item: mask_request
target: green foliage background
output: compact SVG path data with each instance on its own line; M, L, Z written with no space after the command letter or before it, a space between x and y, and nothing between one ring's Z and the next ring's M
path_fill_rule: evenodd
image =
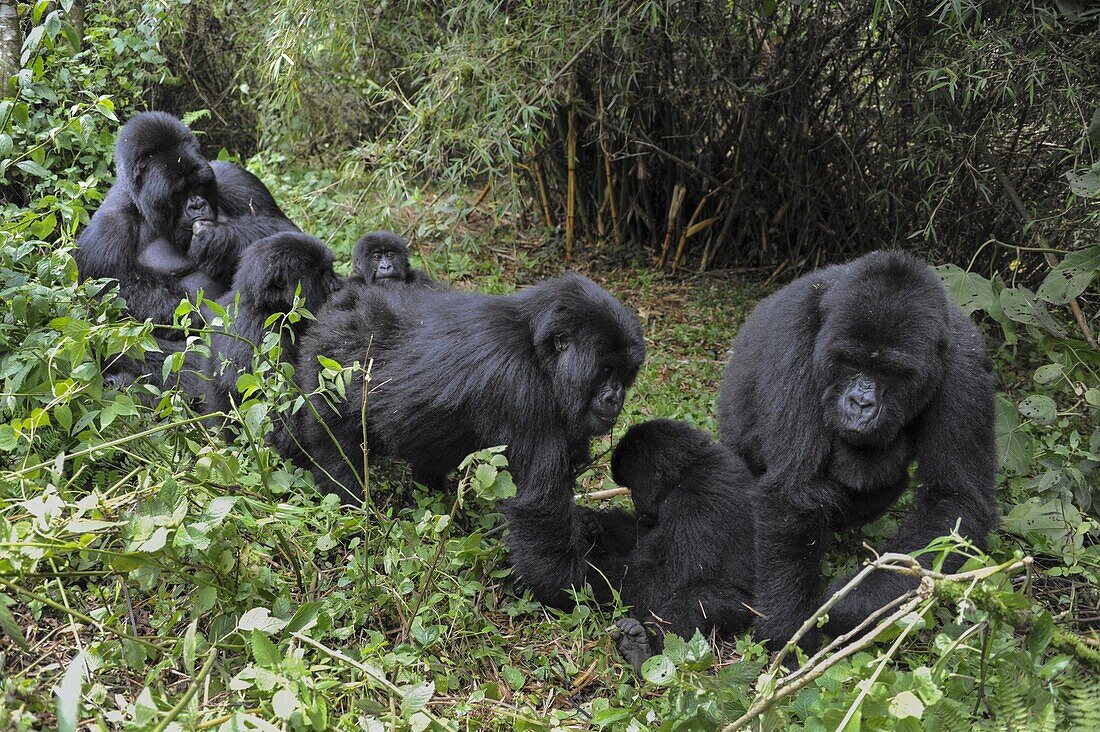
M717 646L700 637L670 644L638 680L617 659L604 631L617 614L585 603L565 616L542 609L510 582L493 501L512 490L501 455L487 451L470 460L453 495L425 494L396 466L372 467L370 502L355 510L315 496L310 477L285 465L263 443L273 418L296 398L287 370L271 359L275 338L262 344L232 416L243 433L232 442L190 413L176 394L106 390L101 369L115 357L153 349L150 325L135 323L77 279L70 247L112 180L111 149L120 120L147 106L181 105L213 154L258 153L247 160L298 223L345 255L361 230L387 226L410 236L428 270L460 286L502 292L563 267L562 128L572 108L620 93L616 164L639 164L630 139L654 131L635 75L677 70L694 21L680 4L407 4L197 3L91 4L81 39L72 31L69 2L19 6L25 41L20 73L4 86L0 126L0 729L325 729L528 728L709 729L731 722L776 688L764 651L747 636ZM956 100L963 121L927 114L909 119L904 167L833 171L837 180L864 175L868 189L853 199L923 205L924 218L908 215L901 238L934 258L952 295L985 326L997 364L1004 531L972 567L996 567L1034 556L1027 573L999 572L965 585L943 583L896 632L837 664L797 693L768 707L755 723L763 728L846 729L1097 729L1100 725L1097 465L1100 461L1100 359L1069 308L1095 330L1098 273L1097 60L1077 45L1097 35L1098 16L1075 4L931 3L803 4L788 13L762 2L696 4L711 24L736 39L756 38L791 62L831 48L819 31L850 27L869 43L904 21L925 34L918 64L884 56L881 79L858 65L857 87ZM884 243L854 225L844 233L745 254L763 276L669 277L652 264L668 225L658 220L635 241L615 241L607 208L581 204L574 261L643 313L651 354L619 428L652 416L679 417L713 429L713 401L725 348L753 302L797 269ZM736 231L785 231L780 199L743 197ZM895 523L890 515L839 543L832 572L849 571ZM748 114L775 95L748 77L737 100L699 119ZM661 217L675 179L672 165L630 190L630 201L659 195ZM555 224L547 229L533 183L532 148L541 148ZM614 75L600 74L585 54L607 42L620 56ZM229 79L223 106L211 104L207 79ZM354 364L331 370L333 384L363 375ZM994 168L1004 171L1025 210L1015 209ZM581 484L601 488L607 468L597 463ZM881 111L871 93L849 120ZM678 102L691 110L715 101L698 94ZM780 107L770 119L783 131L792 107ZM678 62L655 68L656 49Z

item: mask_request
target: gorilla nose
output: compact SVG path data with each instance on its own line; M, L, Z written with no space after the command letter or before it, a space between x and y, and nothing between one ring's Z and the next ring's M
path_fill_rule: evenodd
M607 420L613 420L617 418L622 409L624 398L623 390L620 386L619 388L606 390L595 403L594 408L595 413L601 418Z
M848 392L842 397L840 406L843 418L850 429L861 429L873 422L878 413L879 405L874 391L864 391L856 389Z

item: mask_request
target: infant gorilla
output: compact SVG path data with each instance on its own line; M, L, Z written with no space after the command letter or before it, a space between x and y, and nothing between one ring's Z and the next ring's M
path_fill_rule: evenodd
M665 631L689 639L697 629L704 633L735 634L748 628L754 617L750 609L754 579L752 509L754 481L744 462L705 433L683 422L655 420L632 427L617 445L611 458L614 482L631 489L636 511L634 515L620 509L605 511L581 510L593 547L588 559L631 606L630 616L619 620L613 633L619 651L639 672L644 661L662 648ZM607 587L594 587L598 600L610 600ZM642 623L653 626L652 639Z

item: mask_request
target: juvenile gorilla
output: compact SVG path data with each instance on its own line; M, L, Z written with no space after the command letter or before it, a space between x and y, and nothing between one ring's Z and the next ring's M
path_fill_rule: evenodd
M335 298L321 313L303 343L297 374L307 394L318 386L318 356L327 356L346 366L373 358L370 392L366 399L367 441L373 454L408 461L416 480L438 486L468 453L490 446L508 445L509 468L517 485L517 495L501 507L508 523L511 559L519 577L543 603L569 606L568 588L582 586L586 578L585 544L573 507L571 461L586 453L593 437L611 430L646 352L637 317L589 279L571 273L508 296L377 287L352 288L356 298ZM322 486L353 500L363 482L363 378L351 379L345 401L332 406L319 394L310 399L337 439L347 461L309 409L299 410L298 436Z
M350 279L369 285L404 284L436 289L436 283L423 272L410 267L407 243L401 236L391 232L377 231L367 233L358 240L353 252L353 269Z
M333 269L334 255L325 244L316 238L298 232L284 232L262 239L251 246L247 257L243 259L233 280L232 289L216 301L230 319L224 327L213 324L216 312L206 305L202 307L203 316L211 329L209 358L192 350L187 351L184 365L178 376L180 387L200 403L205 412L227 411L240 373L251 369L256 348L262 343L266 332L265 323L273 314L291 312L298 289L307 310L317 313L342 282ZM281 359L292 363L296 360L301 340L312 321L301 319L281 332ZM180 350L182 345L161 343L166 352Z
M233 164L207 161L200 153L197 139L187 127L169 114L148 111L133 118L121 129L116 146L117 181L78 240L74 254L82 279L112 278L118 281L118 290L136 318L169 324L180 301L201 288L209 298L219 297L230 287L241 251L252 242L278 231L296 230L258 178Z
M718 404L721 440L744 457L759 480L760 499L756 513L757 608L766 616L757 623L757 634L776 645L785 643L820 603L821 562L833 530L860 527L887 511L908 486L910 463L917 461L916 503L884 550L903 553L919 550L960 523L960 532L980 546L997 524L992 366L978 330L950 299L933 270L916 258L897 251L871 253L846 265L829 267L801 278L760 303L742 327L731 349ZM851 630L871 613L916 584L913 579L879 570L830 610L827 632L834 636ZM961 556L948 557L947 572L961 566ZM803 644L812 648L817 637L808 637Z
M699 430L682 422L655 420L631 427L615 448L611 459L614 482L630 488L635 507L635 517L620 509L586 512L583 520L595 543L588 559L614 584L618 584L622 602L632 606L630 616L618 620L614 634L619 652L640 672L643 661L662 649L664 632L672 632L688 640L696 630L731 635L751 626L754 578L752 508L754 481L744 461ZM629 527L636 518L636 530L632 537ZM651 639L643 623L656 631ZM594 574L589 581L596 587Z

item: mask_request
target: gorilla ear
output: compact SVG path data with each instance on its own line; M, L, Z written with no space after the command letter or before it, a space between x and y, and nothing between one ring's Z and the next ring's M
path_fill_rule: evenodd
M554 347L556 352L560 354L569 348L570 342L568 334L562 332L554 333Z

